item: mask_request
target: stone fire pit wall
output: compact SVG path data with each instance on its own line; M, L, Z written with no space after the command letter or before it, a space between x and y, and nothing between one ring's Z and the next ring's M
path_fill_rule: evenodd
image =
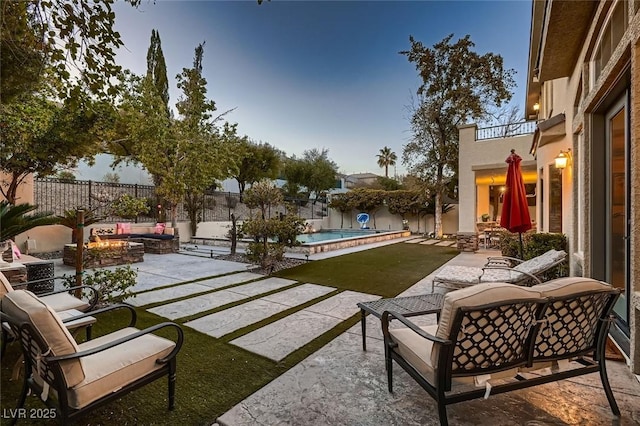
M118 246L85 248L83 252L83 260L84 268L91 268L111 266L141 262L144 262L144 244L140 243L131 242ZM76 244L65 244L63 252L63 262L65 265L74 266L76 261Z

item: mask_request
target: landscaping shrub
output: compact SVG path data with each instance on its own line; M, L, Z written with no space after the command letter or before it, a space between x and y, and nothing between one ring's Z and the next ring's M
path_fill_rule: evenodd
M543 254L547 251L553 249L568 252L568 242L566 236L561 233L535 233L531 232L523 234L523 260L528 260ZM503 232L500 237L500 246L503 256L520 258L520 247L518 234ZM544 281L560 277L568 276L568 262L566 261L543 274L541 278Z
M98 305L103 305L121 302L128 297L135 297L132 288L136 283L137 275L137 270L132 269L129 264L125 267L119 267L114 270L101 269L93 270L93 273L87 273L83 278L83 284L95 288L98 293ZM68 288L72 287L76 285L75 276L68 276L64 275L63 285ZM90 295L87 290L87 294Z

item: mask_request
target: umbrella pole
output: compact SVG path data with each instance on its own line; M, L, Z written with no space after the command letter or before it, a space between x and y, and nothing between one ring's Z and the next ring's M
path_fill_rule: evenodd
M519 232L519 239L520 253L520 257L523 261L524 260L523 251L523 245L522 234L523 233Z

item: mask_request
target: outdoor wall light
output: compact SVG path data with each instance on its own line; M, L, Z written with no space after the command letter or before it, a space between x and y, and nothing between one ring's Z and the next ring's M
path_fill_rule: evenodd
M537 112L540 110L540 104L536 102L533 106L533 110Z
M566 150L568 151L563 151L561 150L557 157L555 159L555 167L558 169L565 169L571 157L571 150L570 148Z

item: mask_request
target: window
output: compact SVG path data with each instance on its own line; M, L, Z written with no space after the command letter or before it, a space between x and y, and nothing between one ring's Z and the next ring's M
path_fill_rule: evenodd
M562 233L562 170L556 168L554 164L548 166L549 178L549 232Z
M627 5L625 1L619 0L616 4L610 18L604 28L605 28L601 35L601 40L599 41L593 61L594 71L594 80L597 80L603 70L606 66L627 28L628 22L627 9Z

